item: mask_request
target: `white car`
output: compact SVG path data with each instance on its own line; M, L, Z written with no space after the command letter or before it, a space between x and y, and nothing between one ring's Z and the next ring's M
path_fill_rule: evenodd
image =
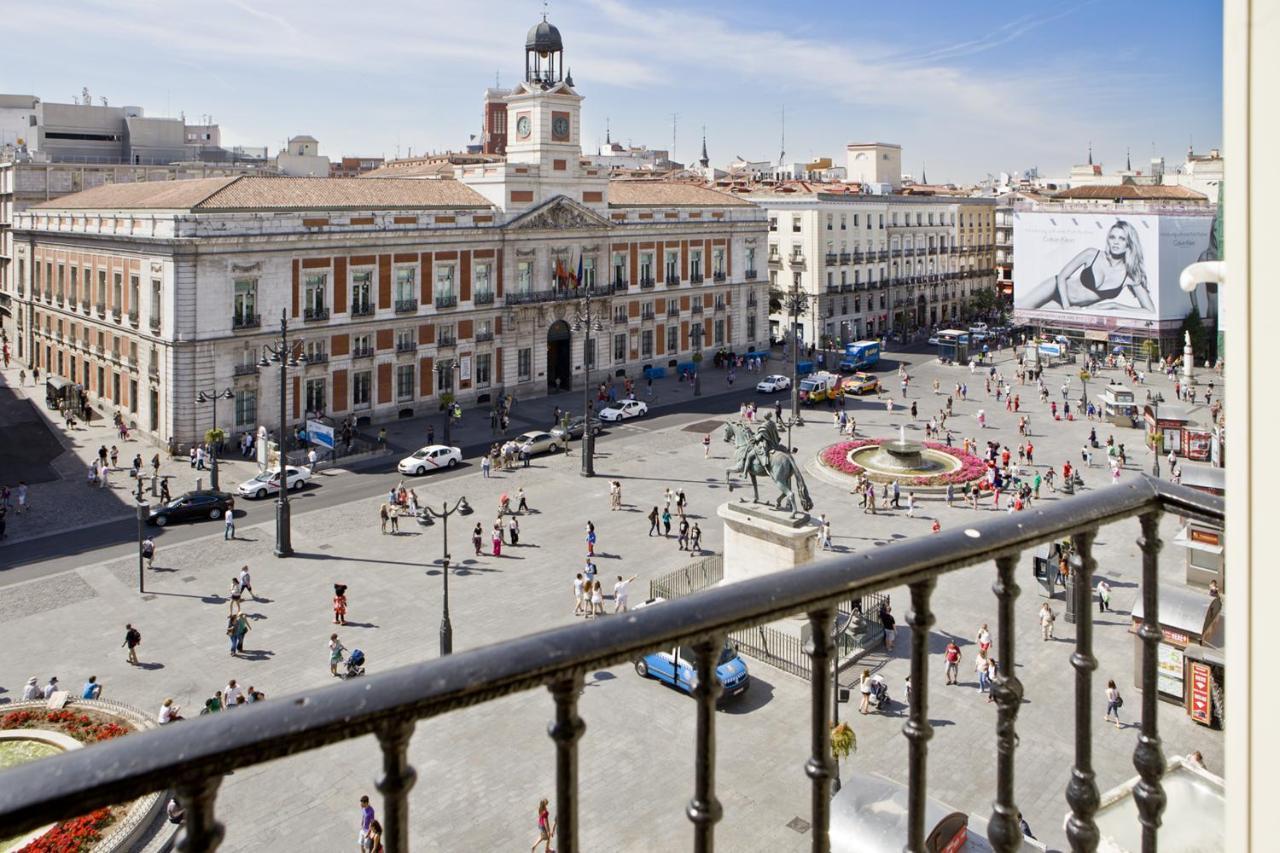
M597 416L599 420L607 422L614 422L647 414L647 404L641 401L633 400L622 400L603 410Z
M279 469L272 469L261 473L255 477L237 486L237 492L241 495L253 498L264 498L268 495L279 492ZM304 467L286 466L287 484L290 490L299 490L310 480L312 473L310 469Z
M460 448L441 445L428 445L400 461L397 466L400 473L421 475L438 469L453 468L461 462L462 456Z
M788 389L791 385L790 379L784 375L768 375L756 385L757 392L772 393Z

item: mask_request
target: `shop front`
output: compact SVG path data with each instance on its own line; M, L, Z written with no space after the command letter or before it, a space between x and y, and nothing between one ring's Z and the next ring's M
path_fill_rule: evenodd
M1127 427L1135 427L1139 419L1139 408L1133 391L1126 386L1115 384L1109 384L1097 396L1098 404L1101 410L1103 420L1116 426Z
M1222 599L1196 589L1165 584L1159 590L1159 626L1161 640L1157 648L1157 698L1182 705L1190 716L1208 690L1210 701L1207 726L1219 718L1221 705L1213 695L1215 685L1220 689L1224 675L1221 651L1224 628ZM1135 649L1133 686L1141 691L1143 642L1137 632L1144 622L1144 605L1140 595L1135 604L1132 613L1131 631L1134 635ZM1203 669L1208 666L1208 679ZM1201 668L1192 669L1197 662Z
M1186 407L1177 404L1163 403L1150 403L1143 407L1143 419L1145 423L1147 445L1162 453L1174 452L1179 455L1184 455L1184 431L1191 421L1191 416Z
M1216 582L1220 593L1225 592L1225 575L1224 538L1222 528L1195 520L1190 518L1172 540L1172 544L1185 550L1187 584L1206 589L1211 582Z

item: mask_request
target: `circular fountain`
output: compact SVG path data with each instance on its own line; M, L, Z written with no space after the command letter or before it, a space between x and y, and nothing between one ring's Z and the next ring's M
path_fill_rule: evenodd
M845 442L827 447L819 456L822 467L845 475L858 476L865 475L878 482L896 481L914 487L943 487L948 483L957 484L978 479L985 474L985 463L977 457L954 448L907 439L904 427L900 426L898 438L886 440L869 439Z

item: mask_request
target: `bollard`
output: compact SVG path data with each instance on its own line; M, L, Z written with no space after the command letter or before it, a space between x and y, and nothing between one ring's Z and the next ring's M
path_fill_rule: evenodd
M154 474L151 478L151 485L150 489L152 497L157 497L159 493L158 489L159 487L159 478Z
M202 491L202 479L198 477L195 483L195 491Z

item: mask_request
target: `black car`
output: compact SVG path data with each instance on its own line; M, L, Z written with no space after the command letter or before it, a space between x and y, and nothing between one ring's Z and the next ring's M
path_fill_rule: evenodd
M584 432L584 426L585 420L583 416L577 416L569 421L567 426L556 426L549 431L556 437L560 438L567 432L571 440L581 439ZM602 426L600 422L593 418L592 425L592 436L599 436L602 430Z
M151 509L148 523L162 528L171 522L202 519L215 520L223 518L227 509L235 507L233 495L225 492L209 490L200 490L185 493L168 502Z

